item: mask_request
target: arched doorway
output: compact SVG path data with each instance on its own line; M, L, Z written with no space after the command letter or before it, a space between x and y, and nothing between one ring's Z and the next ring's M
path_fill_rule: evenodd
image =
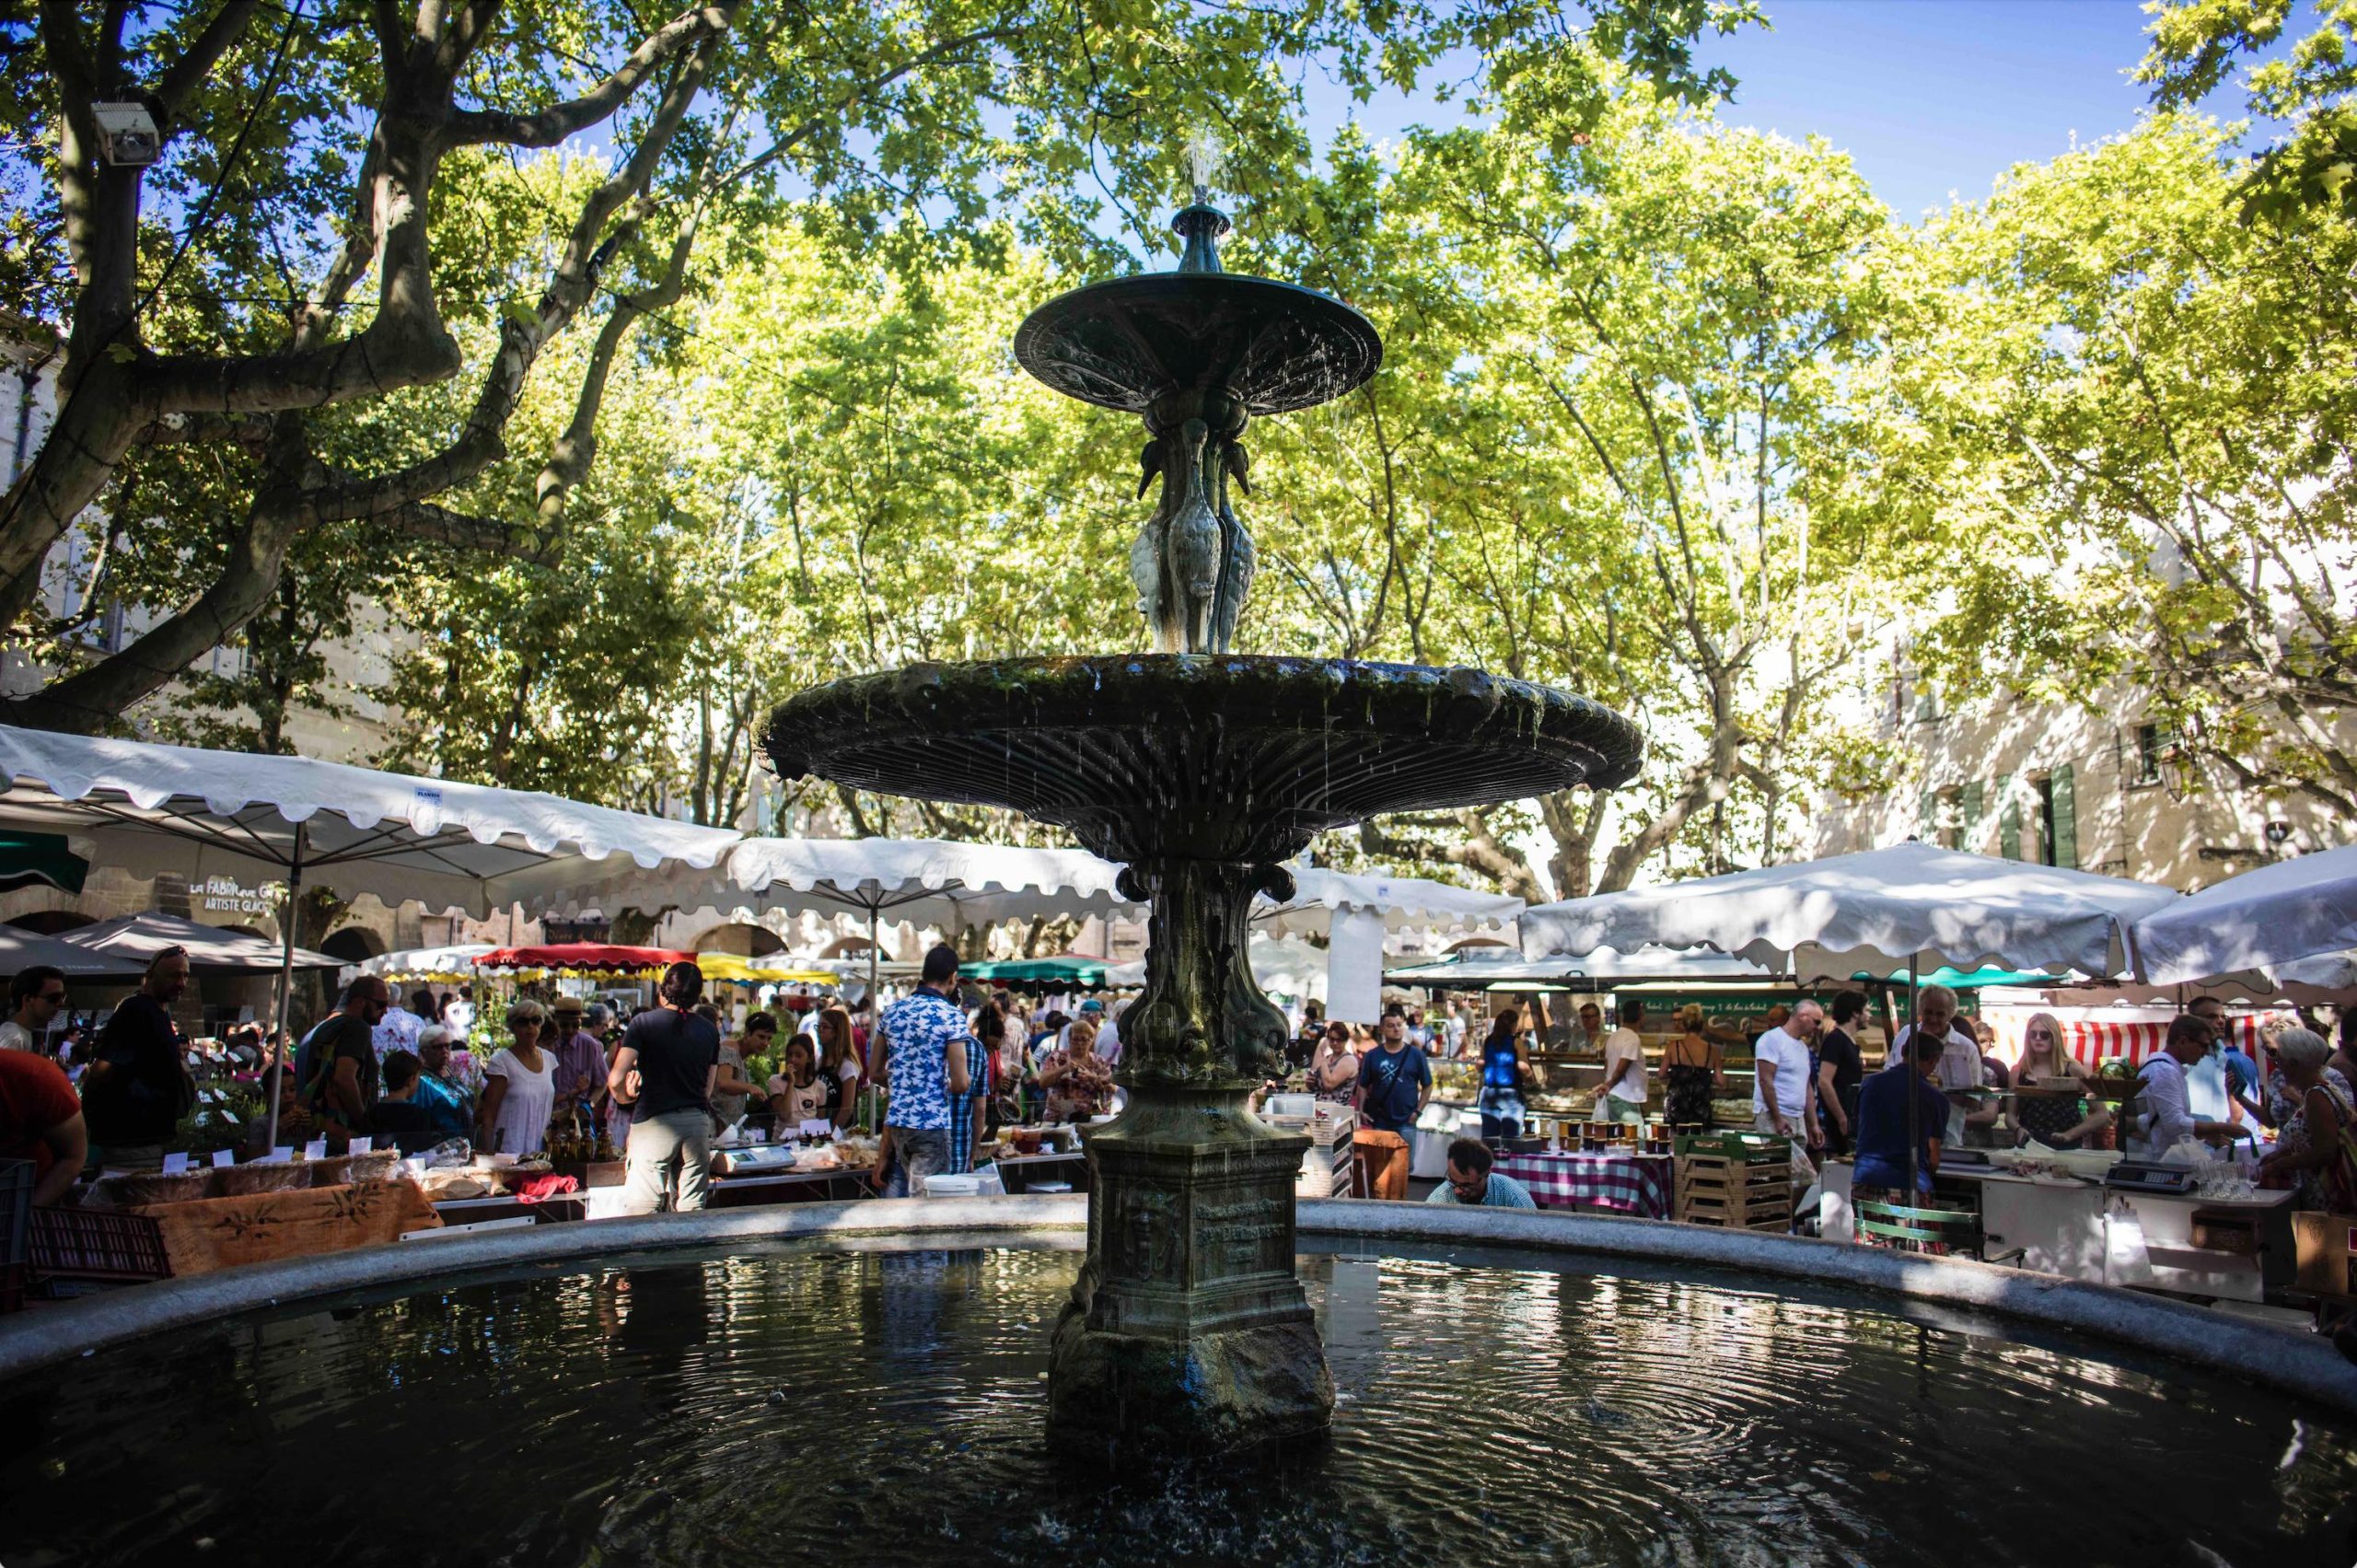
M359 962L380 955L385 949L381 941L373 931L362 926L346 926L330 934L320 944L319 951L349 962Z
M763 926L741 922L729 922L710 927L695 935L691 941L691 950L699 953L726 954L748 958L759 958L784 952L786 945L777 934Z
M90 916L65 910L35 911L9 919L5 923L10 926L41 935L53 935L80 927L97 923Z
M826 958L865 958L873 945L865 936L853 935L837 938L824 948L819 956ZM893 956L888 947L879 947L878 957L885 961L892 961Z

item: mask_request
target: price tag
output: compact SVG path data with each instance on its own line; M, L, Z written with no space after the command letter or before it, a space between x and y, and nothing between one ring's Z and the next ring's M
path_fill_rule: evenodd
M190 1156L186 1152L167 1153L163 1160L162 1172L167 1175L184 1174L188 1171Z
M328 1143L325 1138L310 1140L304 1145L304 1157L308 1160L324 1160L327 1156Z
M800 1122L798 1131L800 1135L806 1138L831 1137L834 1131L830 1119L805 1119Z
M229 1147L213 1151L211 1157L212 1166L217 1168L234 1167L237 1152Z
M373 1151L373 1135L354 1137L349 1144L349 1152L353 1154L362 1154Z
M274 1147L270 1155L262 1157L255 1163L283 1164L291 1162L294 1151L292 1146L283 1145Z

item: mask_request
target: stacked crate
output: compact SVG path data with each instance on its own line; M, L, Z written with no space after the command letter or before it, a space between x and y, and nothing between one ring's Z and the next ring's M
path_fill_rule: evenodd
M1792 1227L1791 1146L1783 1140L1751 1133L1733 1132L1689 1136L1677 1140L1675 1217L1681 1222L1725 1228L1784 1232Z

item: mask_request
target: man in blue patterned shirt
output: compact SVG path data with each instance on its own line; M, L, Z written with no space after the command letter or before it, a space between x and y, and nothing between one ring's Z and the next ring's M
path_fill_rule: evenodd
M923 1177L964 1168L951 1163L952 1099L966 1100L970 1091L969 1052L975 1042L955 997L958 960L954 949L943 944L926 953L918 989L882 1012L874 1073L888 1085L889 1101L874 1179L886 1197L905 1197Z

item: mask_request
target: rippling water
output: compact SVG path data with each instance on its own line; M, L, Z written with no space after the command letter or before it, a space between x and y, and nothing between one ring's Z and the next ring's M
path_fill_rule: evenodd
M1140 1468L1108 1479L1050 1456L1042 1441L1044 1331L1075 1264L1070 1253L1015 1250L825 1252L778 1250L683 1262L673 1255L245 1319L93 1358L0 1389L0 1562L357 1565L960 1562L998 1564L1479 1562L1794 1563L2347 1564L2357 1556L2357 1430L2223 1377L2066 1342L2013 1343L1974 1319L1913 1320L1879 1298L1771 1291L1730 1275L1562 1272L1508 1255L1304 1257L1341 1399L1331 1440L1271 1463Z

